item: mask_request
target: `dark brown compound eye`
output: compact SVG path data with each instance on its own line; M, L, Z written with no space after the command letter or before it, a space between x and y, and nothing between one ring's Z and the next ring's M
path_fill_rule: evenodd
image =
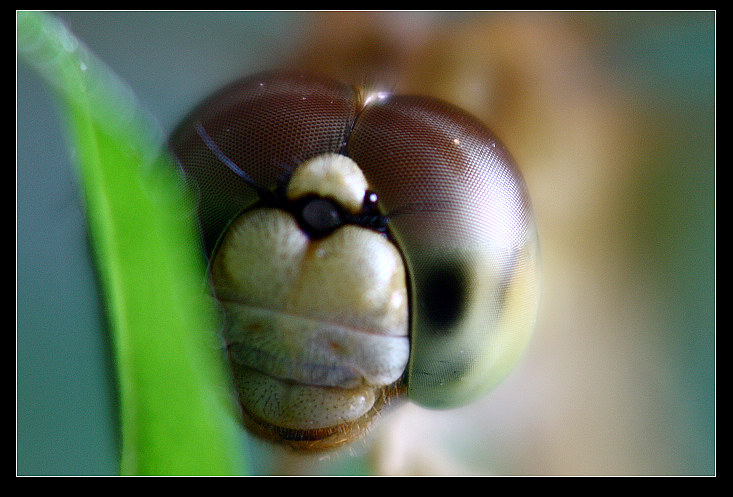
M207 250L211 251L229 221L244 208L258 199L258 193L217 157L202 140L194 125L199 123L219 149L234 163L247 173L253 182L262 187L274 190L280 182L286 181L296 166L306 159L328 152L340 152L344 148L357 113L359 100L357 92L353 87L327 79L298 74L276 73L265 73L240 80L220 90L197 106L183 121L171 136L170 145L184 170L199 192L199 216L202 224Z
M533 330L538 298L538 245L532 210L526 186L510 154L495 135L471 115L454 106L432 98L396 95L377 100L360 113L349 139L348 153L363 169L370 185L379 195L381 208L391 213L389 227L405 258L411 285L411 353L408 374L408 395L413 402L433 407L448 407L465 404L500 381L516 362L527 343Z
M493 133L466 112L433 98L392 95L369 98L358 89L325 78L285 73L270 73L243 79L214 94L190 113L171 137L171 147L199 195L199 215L211 267L213 289L228 315L225 336L242 407L253 431L303 449L331 448L359 437L382 407L404 393L419 405L442 408L466 404L496 384L515 365L532 332L538 297L538 244L527 188L510 154Z

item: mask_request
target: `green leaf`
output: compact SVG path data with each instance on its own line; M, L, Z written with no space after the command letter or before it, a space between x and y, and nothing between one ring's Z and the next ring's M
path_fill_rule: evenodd
M53 16L38 12L17 13L18 54L39 73L57 95L72 154L82 186L95 262L102 282L112 335L119 387L122 449L121 466L122 474L237 474L244 471L244 459L230 384L217 338L218 321L205 292L205 268L195 223L195 205L166 150L155 121L142 110L127 87L93 55Z

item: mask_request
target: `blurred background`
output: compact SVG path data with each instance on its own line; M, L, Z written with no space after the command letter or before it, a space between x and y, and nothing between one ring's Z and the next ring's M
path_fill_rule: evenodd
M301 457L246 439L257 474L715 475L715 86L715 12L366 12L71 12L56 15L127 83L167 133L202 97L239 76L274 68L296 68L327 73L352 83L381 82L398 92L429 94L458 104L484 120L511 149L528 183L539 225L543 266L542 298L535 337L523 360L502 385L473 405L450 411L429 411L409 404L385 416L369 441L328 457ZM16 441L18 474L117 474L119 469L116 393L104 315L87 246L83 209L54 100L38 78L19 60L17 71Z

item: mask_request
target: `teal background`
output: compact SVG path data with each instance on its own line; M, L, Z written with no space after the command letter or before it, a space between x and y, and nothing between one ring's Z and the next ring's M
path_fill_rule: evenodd
M642 275L649 284L648 300L661 319L646 335L633 337L661 352L670 369L655 382L666 392L664 406L654 406L669 414L659 420L673 450L630 455L612 446L586 448L589 453L607 450L608 463L581 470L572 456L565 466L547 468L529 447L521 464L499 463L499 473L537 473L714 474L715 466L715 14L711 12L617 13L558 14L582 22L598 51L597 57L616 77L619 85L636 95L650 121L645 153L639 159L636 179L622 214L630 280ZM17 473L21 475L92 475L117 474L119 458L114 374L105 330L104 303L100 301L86 239L83 209L55 104L41 81L20 62L17 69L17 248L16 271L17 308L16 353ZM58 14L79 37L126 82L167 132L202 96L238 76L277 66L308 40L320 13L75 12ZM369 461L361 454L336 458L307 471L298 466L284 471L274 454L253 442L255 472L307 472L319 474L369 473ZM454 21L492 13L439 14ZM572 423L559 424L557 438L578 429ZM571 380L581 383L587 371L577 370Z

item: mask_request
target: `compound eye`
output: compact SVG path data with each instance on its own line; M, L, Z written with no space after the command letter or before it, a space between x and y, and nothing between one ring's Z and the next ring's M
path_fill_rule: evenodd
M171 135L170 146L198 195L199 201L198 214L207 253L211 253L231 220L246 208L259 200L259 192L223 163L202 139L197 129L198 124L228 159L242 169L251 180L263 189L274 190L289 178L296 166L318 155L341 153L357 114L359 98L355 88L330 79L294 73L273 72L254 75L231 83L204 100L189 113Z
M411 356L407 375L408 395L416 403L437 408L458 406L470 402L498 383L518 360L532 333L538 300L538 248L534 220L526 186L511 156L495 135L469 114L449 104L429 98L396 95L374 101L359 115L349 141L348 153L362 168L371 188L378 193L381 207L390 216L389 229L402 250L410 277L411 299Z

